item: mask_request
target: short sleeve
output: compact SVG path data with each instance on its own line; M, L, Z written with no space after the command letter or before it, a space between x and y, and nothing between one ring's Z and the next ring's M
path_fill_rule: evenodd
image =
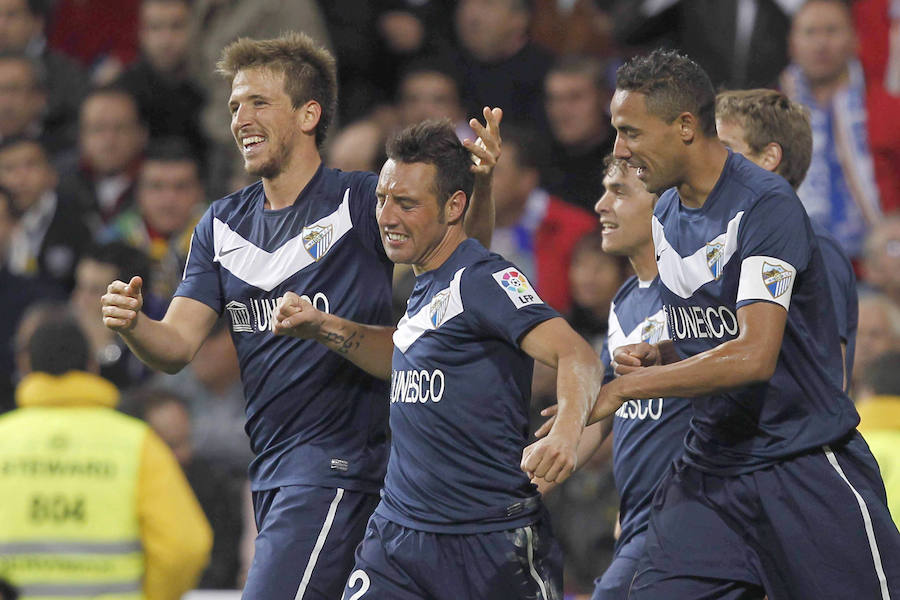
M825 267L829 291L834 305L837 328L841 341L845 344L849 342L850 330L856 330L858 306L855 274L849 260L840 248L836 240L819 234L817 238Z
M378 228L376 214L376 203L375 190L379 176L373 173L356 172L351 174L349 199L351 219L353 227L358 233L363 245L377 255L387 260Z
M182 279L174 295L192 298L209 306L221 314L223 310L223 293L219 276L219 267L215 260L215 254L213 228L213 208L210 207L197 224L192 235L188 254Z
M463 274L460 289L465 314L473 321L478 331L500 338L519 348L522 337L535 326L546 320L560 316L558 312L542 301L524 274L516 267L505 261L492 261L471 266Z
M609 349L609 337L605 336L603 342L600 357L604 370L603 385L607 384L615 378L615 375Z
M758 301L774 302L788 310L797 274L805 270L809 262L813 240L809 222L804 209L795 194L776 190L758 201L742 218L738 238L741 267L737 298L737 308Z

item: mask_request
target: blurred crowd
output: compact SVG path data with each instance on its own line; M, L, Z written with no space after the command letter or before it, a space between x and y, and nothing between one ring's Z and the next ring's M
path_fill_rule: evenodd
M900 35L900 0L289 0L0 0L0 310L0 411L12 409L24 351L42 311L69 312L82 326L101 374L124 393L122 409L145 420L172 449L214 529L213 553L200 587L237 589L251 558L242 537L253 540L245 471L252 454L243 426L244 399L228 322L222 320L192 363L178 375L151 373L101 321L99 299L111 281L143 275L146 312L159 319L180 279L194 226L211 201L248 184L229 130L228 82L214 73L221 48L238 37L271 38L288 29L306 32L337 57L340 81L339 120L325 147L325 164L346 170L380 170L386 138L400 127L428 118L452 118L460 137L474 137L467 123L487 105L503 107L503 155L495 171L496 228L492 246L528 274L543 299L568 317L575 328L601 350L612 296L630 273L627 261L603 253L593 207L602 192L603 161L616 139L607 114L615 70L625 57L659 46L678 47L699 63L720 89L778 88L809 108L814 138L811 168L798 193L811 218L826 226L854 262L860 295L856 355L851 394L862 407L870 396L900 396L897 356L900 346ZM546 499L567 556L568 592L589 592L612 555L617 502L607 449ZM553 403L553 375L537 369L534 389L535 411ZM396 305L401 313L411 286L412 272L396 269Z

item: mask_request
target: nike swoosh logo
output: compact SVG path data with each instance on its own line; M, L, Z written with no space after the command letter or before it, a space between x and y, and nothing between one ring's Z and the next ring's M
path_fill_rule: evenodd
M241 245L243 246L238 246L230 249L228 250L222 250L219 254L220 258L221 257L225 256L233 252L241 249L245 247L245 245Z

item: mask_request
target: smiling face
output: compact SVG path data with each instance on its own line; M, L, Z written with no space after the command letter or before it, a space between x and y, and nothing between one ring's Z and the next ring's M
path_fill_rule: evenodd
M393 263L412 264L419 271L426 271L437 266L435 258L440 244L447 234L448 224L436 195L435 177L437 172L435 165L424 163L406 163L388 159L382 169L376 189L377 204L376 215L386 254Z
M232 116L231 130L243 157L245 170L252 176L273 179L282 173L303 138L298 117L299 110L294 108L290 98L285 90L283 73L264 68L250 68L239 71L234 77L229 104Z
M613 164L608 170L603 180L604 192L594 208L600 219L603 251L610 254L629 257L637 255L642 248L652 245L651 219L656 198L646 190L633 168Z
M684 148L680 135L680 126L677 118L670 124L647 111L646 94L618 89L615 93L611 104L612 124L617 132L614 150L614 156L625 161L636 170L637 176L644 184L648 192L658 194L671 187L679 185L683 180L680 156Z

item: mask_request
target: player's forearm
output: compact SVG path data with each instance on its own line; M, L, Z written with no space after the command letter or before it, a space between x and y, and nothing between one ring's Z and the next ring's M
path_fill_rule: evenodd
M373 376L386 380L390 379L393 344L392 336L395 329L390 327L360 324L332 315L326 315L317 335L316 340Z
M144 314L140 314L134 328L126 331L119 331L120 335L135 356L145 364L153 369L171 374L177 373L192 360L194 352L181 335L178 328L169 323L153 320Z
M464 221L465 231L468 236L476 239L486 248L490 247L495 221L495 208L492 193L492 175L478 174L475 178L472 197Z
M566 432L571 435L580 435L590 413L601 384L603 375L601 365L595 354L582 339L583 344L576 344L564 354L560 354L558 362L557 389L558 410L556 419L550 434Z
M710 395L765 381L771 377L773 364L769 357L760 356L760 349L737 338L700 354L671 364L643 368L618 378L619 394L629 398L690 397Z

